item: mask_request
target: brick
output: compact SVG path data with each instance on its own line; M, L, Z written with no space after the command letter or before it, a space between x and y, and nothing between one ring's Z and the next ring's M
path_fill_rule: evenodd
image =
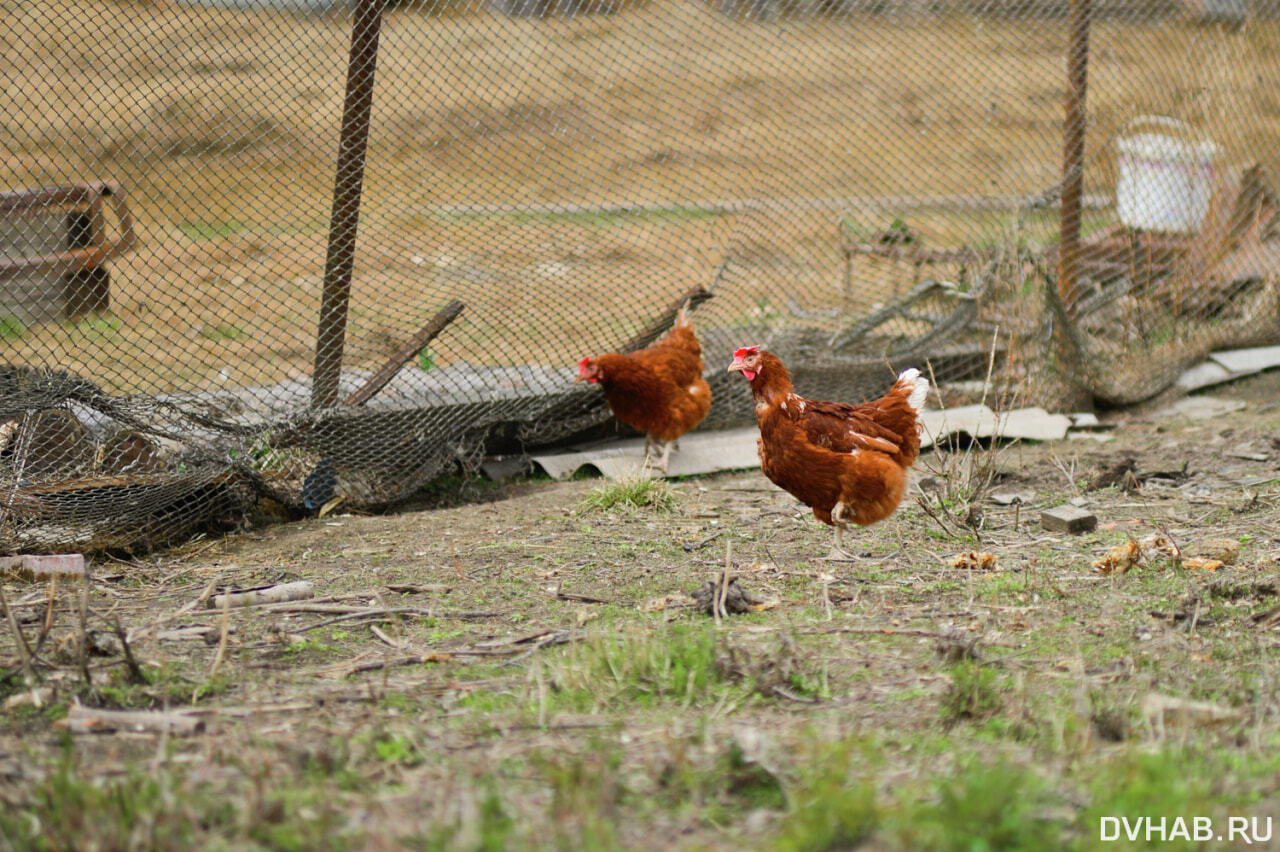
M0 557L0 575L12 575L38 579L56 576L61 577L76 577L83 576L85 572L85 563L83 555L79 553L67 554L37 555L21 555Z
M1041 511L1041 524L1048 531L1076 534L1091 531L1097 527L1097 518L1093 513L1070 505L1063 505Z

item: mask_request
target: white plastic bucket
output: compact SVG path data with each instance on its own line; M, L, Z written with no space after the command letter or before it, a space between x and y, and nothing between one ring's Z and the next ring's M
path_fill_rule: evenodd
M1135 229L1166 232L1189 232L1197 230L1207 214L1212 190L1213 162L1222 149L1209 140L1192 140L1189 127L1178 119L1162 116L1141 116L1126 124L1126 131L1141 125L1167 127L1179 132L1177 136L1159 132L1142 132L1117 139L1119 178L1116 193L1117 214L1122 224Z

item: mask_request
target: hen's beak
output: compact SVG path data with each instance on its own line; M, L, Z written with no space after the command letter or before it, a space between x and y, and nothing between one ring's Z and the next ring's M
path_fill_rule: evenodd
M727 372L741 372L744 370L745 366L743 359L735 357L727 369Z

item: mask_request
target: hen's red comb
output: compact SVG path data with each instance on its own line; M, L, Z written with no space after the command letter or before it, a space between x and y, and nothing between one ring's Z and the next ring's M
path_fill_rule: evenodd
M578 366L581 368L585 367L591 359L590 356L585 356L579 361Z
M734 358L741 358L751 353L758 351L759 347L758 345L753 345L751 346L743 347L735 351Z

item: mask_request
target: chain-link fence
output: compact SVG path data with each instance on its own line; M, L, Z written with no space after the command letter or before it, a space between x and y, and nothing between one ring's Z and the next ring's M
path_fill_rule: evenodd
M239 516L264 500L312 511L337 497L367 508L397 503L437 475L473 472L481 458L617 429L597 389L573 382L579 357L652 341L691 296L716 401L704 429L750 421L747 391L722 371L734 347L764 342L789 362L804 393L853 401L886 388L896 368L927 361L942 385L995 375L1030 403L1051 386L1117 403L1149 396L1211 347L1278 340L1276 197L1269 180L1280 154L1280 4L1271 0L1045 0L430 0L5 0L0 217L0 482L4 549L148 547Z

